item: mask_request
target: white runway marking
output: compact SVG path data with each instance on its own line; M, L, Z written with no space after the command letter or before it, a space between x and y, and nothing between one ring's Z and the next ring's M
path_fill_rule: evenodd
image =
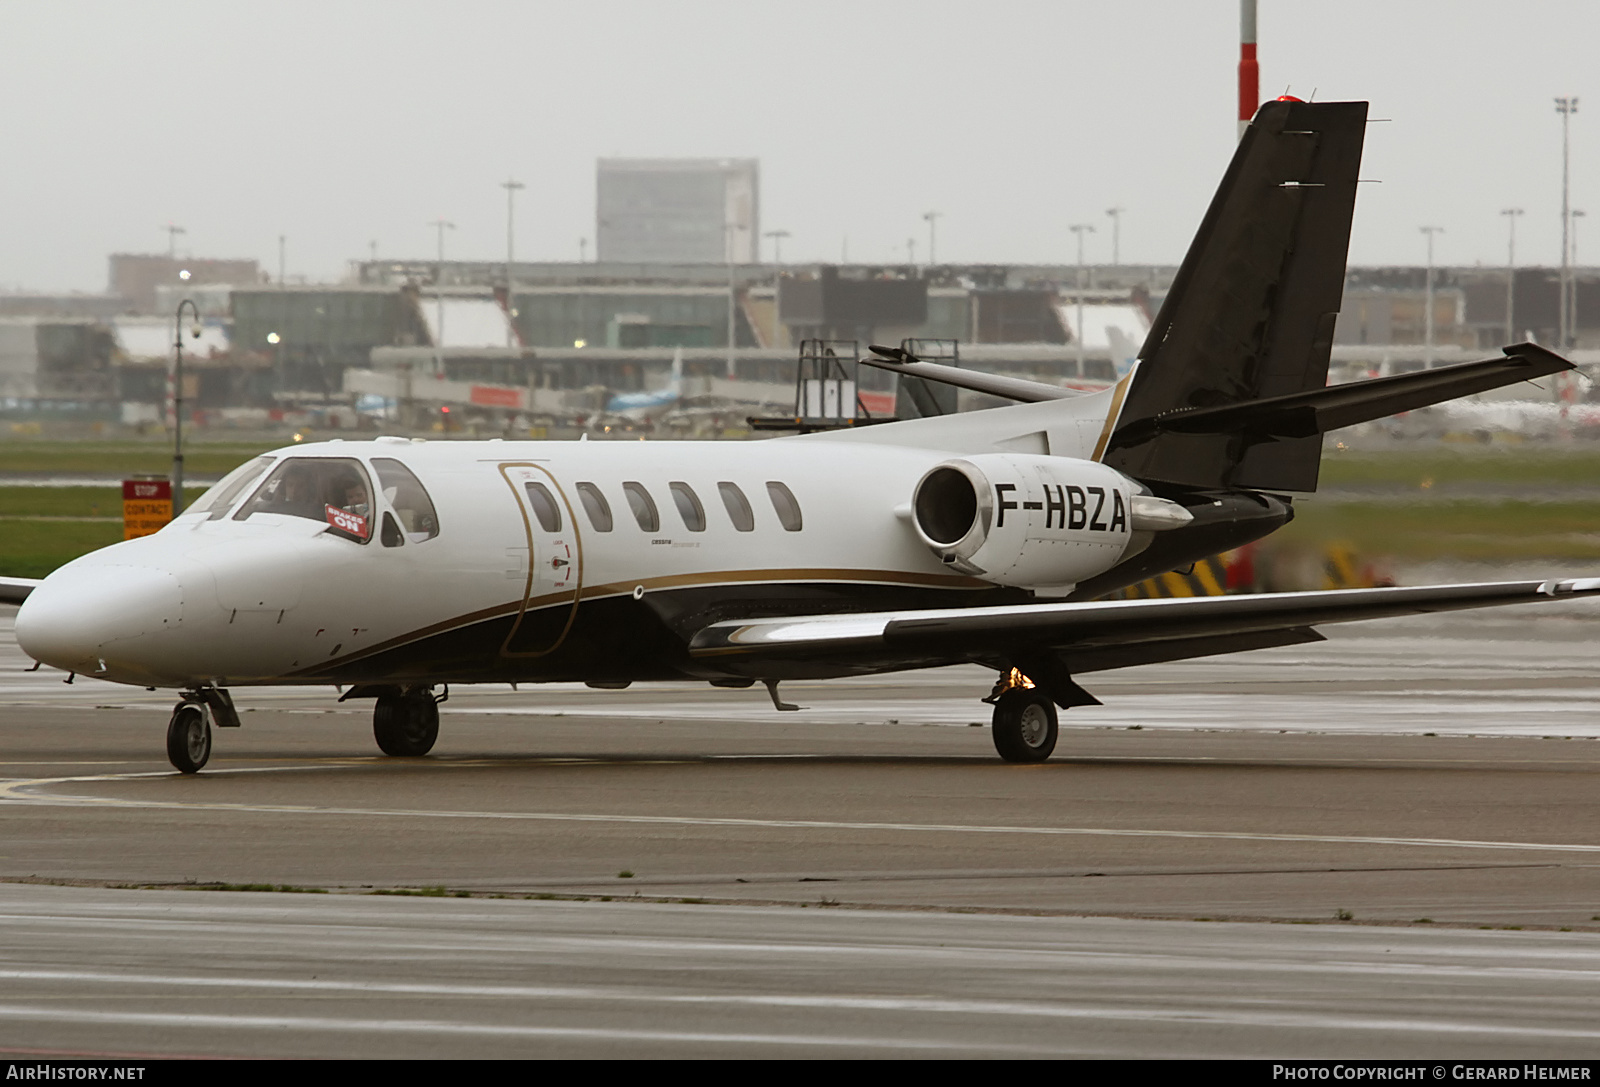
M489 1024L430 1020L100 1011L66 1008L54 1003L44 1006L0 1005L0 1020L218 1030L234 1029L310 1031L314 1032L473 1035L495 1037L560 1038L738 1045L775 1045L950 1050L997 1049L1013 1052L1060 1052L1049 1047L957 1041L854 1037L837 1035L764 1034ZM1600 1030L1509 1025L1485 1020L1452 1021L1317 1014L1212 1011L1183 1008L1138 1008L1122 1006L1059 1005L1051 1009L1052 1018L1122 1022L1161 1022L1208 1026L1400 1032L1409 1034L1476 1035L1553 1039L1600 1039Z
M1526 842L1460 839L1131 828L877 822L628 814L447 810L136 800L114 797L48 794L41 791L55 786L173 776L162 772L134 773L0 781L0 803L39 806L121 808L155 810L234 812L264 814L363 816L377 818L421 818L466 820L721 827L878 832L1222 840L1600 854L1600 844ZM331 769L351 762L315 766L260 767L213 771L217 775L240 773L268 773L279 770Z
M303 1031L321 1033L358 1033L458 1035L512 1038L553 1038L694 1044L807 1046L907 1050L957 1050L990 1049L1022 1053L1055 1053L1061 1050L1047 1047L950 1041L791 1034L738 1033L489 1024L430 1020L166 1013L80 1010L51 1006L0 1005L0 1020L41 1021L56 1024L80 1024L221 1030ZM1518 1034L1542 1036L1547 1032L1518 1030ZM1563 1032L1559 1036L1576 1037L1581 1035Z

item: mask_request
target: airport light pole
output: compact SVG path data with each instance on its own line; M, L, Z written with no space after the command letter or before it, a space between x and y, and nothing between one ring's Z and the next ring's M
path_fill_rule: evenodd
M1522 208L1505 208L1500 213L1508 219L1508 255L1506 279L1506 346L1517 341L1514 318L1515 219L1525 213Z
M280 234L278 237L278 285L281 290L285 285L286 245L286 235Z
M1562 118L1563 166L1562 191L1562 239L1558 346L1564 349L1570 346L1569 340L1571 316L1569 312L1570 258L1569 229L1571 222L1569 196L1570 166L1570 143L1569 138L1570 116L1578 111L1578 97L1564 96L1555 98L1556 109Z
M527 187L514 179L509 179L500 185L507 190L507 247L506 270L506 302L507 318L506 345L509 350L516 347L515 320L517 315L514 292L514 198L516 191Z
M1106 210L1106 214L1112 220L1113 246L1112 263L1113 267L1120 267L1120 216L1127 210L1118 206Z
M924 213L922 217L928 224L929 239L928 252L928 263L932 265L937 263L936 256L936 225L938 218L942 217L942 212L931 210Z
M781 245L782 239L790 237L791 233L786 230L775 230L766 232L764 236L773 240L773 261L776 266L782 268Z
M172 224L168 224L164 229L169 234L169 241L168 256L169 260L175 260L175 249L176 237L181 234L186 234L186 228Z
M1578 252L1578 220L1587 214L1581 209L1572 209L1569 215L1571 226L1571 259L1572 267L1569 274L1570 298L1568 312L1571 346L1576 347L1579 326L1577 274Z
M453 222L440 218L429 223L437 229L437 261L435 277L436 300L435 361L435 376L440 378L444 376L442 349L444 334L443 278L444 272L444 244L445 230L457 229Z
M734 380L736 367L736 337L737 331L736 310L737 300L734 261L734 235L739 226L731 222L724 222L725 240L725 255L727 266L727 285L728 295L727 318L727 349L725 365L726 379Z
M1078 375L1082 376L1085 362L1084 309L1085 271L1084 234L1096 231L1092 224L1073 224L1068 228L1076 235L1077 247L1077 317L1075 335L1077 347Z
M791 235L789 231L780 229L766 232L765 236L772 239L774 264L773 310L771 347L783 346L780 342L783 325L781 319L781 287L783 268L781 253L781 240Z
M1434 357L1435 318L1434 311L1434 235L1443 232L1443 227L1423 226L1418 229L1427 237L1427 260L1425 306L1425 357L1430 367Z
M183 396L183 375L182 360L183 338L183 314L186 306L193 314L192 336L197 339L201 333L200 318L196 304L192 299L184 298L178 305L175 316L174 432L174 450L171 474L172 506L174 519L183 512L184 461L182 448Z

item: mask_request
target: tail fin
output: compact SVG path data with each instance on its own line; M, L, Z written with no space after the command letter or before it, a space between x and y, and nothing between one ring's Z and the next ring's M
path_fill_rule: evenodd
M669 389L681 395L682 391L683 363L683 353L682 346L675 347L670 373Z
M1103 459L1129 476L1183 486L1315 491L1322 447L1319 435L1259 442L1248 433L1181 433L1148 426L1158 415L1179 409L1214 408L1324 387L1341 293L1368 107L1365 102L1315 103L1276 101L1263 105L1243 137L1139 354L1141 361Z

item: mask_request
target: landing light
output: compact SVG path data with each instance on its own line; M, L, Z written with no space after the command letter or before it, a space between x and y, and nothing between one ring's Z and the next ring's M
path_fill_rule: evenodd
M303 441L303 435L299 432L295 432L292 437L292 440L297 443Z
M267 335L266 339L269 344L275 345L281 342L281 337L276 332L272 332Z
M180 280L186 281L191 278L191 274L189 270L185 269L178 273Z

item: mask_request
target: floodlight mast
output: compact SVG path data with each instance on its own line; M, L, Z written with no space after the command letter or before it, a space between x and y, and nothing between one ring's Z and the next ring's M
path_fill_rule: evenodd
M1570 237L1571 218L1569 195L1570 167L1570 116L1577 112L1579 100L1573 96L1555 97L1556 109L1562 120L1562 237L1558 345L1563 351L1571 346L1571 260Z
M507 316L506 345L508 349L515 349L516 344L515 320L517 315L514 290L514 198L516 191L526 188L525 184L512 178L500 184L507 192L507 239L506 278L506 308Z
M198 338L200 331L200 318L196 304L191 298L184 298L178 305L175 316L174 426L174 452L171 472L172 508L174 519L183 512L184 462L182 447L183 398L183 372L182 363L183 341L183 313L186 306L194 313L193 335Z

